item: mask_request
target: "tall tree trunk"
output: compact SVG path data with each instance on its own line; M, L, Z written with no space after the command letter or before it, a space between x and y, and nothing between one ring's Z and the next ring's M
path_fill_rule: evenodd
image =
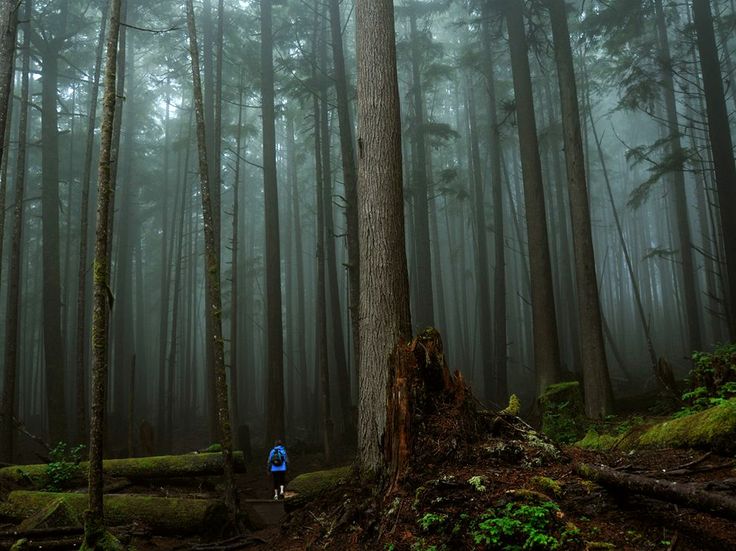
M432 265L429 231L428 210L428 189L430 185L427 169L427 157L425 133L424 97L420 71L421 46L418 35L415 4L410 13L410 27L413 117L411 128L413 144L411 190L414 220L414 232L416 247L417 286L415 290L415 325L421 329L433 325L434 320Z
M487 229L482 172L477 124L478 119L475 104L474 87L469 76L466 81L466 91L468 99L468 107L467 112L471 153L470 155L473 186L473 212L475 225L476 251L476 271L475 275L478 323L477 329L481 336L478 340L481 349L480 362L483 375L484 398L498 403L495 385L497 379L495 366L492 359L493 349L493 338L488 338L492 333L490 283L487 238Z
M87 272L89 264L88 260L89 214L90 209L89 200L92 174L93 154L95 138L96 115L105 35L107 26L109 1L101 12L101 23L96 52L94 74L89 93L90 100L87 118L87 129L82 186L79 256L76 329L76 370L75 399L77 441L82 442L87 439L87 400L86 396L87 380L87 355L88 351L87 332L88 297L87 290L88 279Z
M61 296L59 202L59 151L57 106L58 96L58 44L54 41L46 43L43 53L42 78L42 191L41 195L42 211L43 260L43 332L46 384L47 411L49 432L49 441L55 444L66 440L66 421L65 392L66 372L64 346L62 331L62 303Z
M654 0L658 32L660 61L662 65L662 75L667 123L668 153L674 159L682 159L682 165L675 168L672 177L675 208L678 246L680 250L682 278L688 335L689 350L702 350L702 341L699 320L698 295L692 249L692 241L685 185L684 161L685 155L682 149L676 104L673 74L673 61L671 57L667 26L661 0Z
M397 70L393 2L389 0L358 0L356 6L358 80L359 208L359 242L361 274L360 283L359 326L359 463L363 473L382 473L385 468L382 444L387 422L388 385L392 377L389 367L394 348L400 340L407 341L411 333L408 278L405 243L401 151L401 125Z
M497 379L494 385L494 397L496 402L501 404L508 394L507 371L507 318L505 238L502 173L502 146L500 138L496 93L495 60L493 56L490 22L489 2L483 2L482 6L483 14L482 27L484 50L489 59L486 64L487 72L488 105L489 113L489 150L491 165L491 179L493 210L494 242L494 276L493 289L494 301L493 330L494 372Z
M327 85L321 88L320 129L322 162L321 185L322 193L321 197L325 239L323 243L323 247L329 297L330 317L332 321L332 333L331 338L336 365L335 369L340 407L340 419L344 421L343 431L347 433L350 429L351 422L351 401L350 382L345 347L340 301L336 253L336 234L334 224L331 161L331 146L329 118L328 91ZM320 66L327 71L326 29L322 28L320 32L319 48Z
M199 158L200 188L203 214L205 245L205 276L208 296L211 306L207 314L211 321L216 381L217 407L219 415L219 431L223 456L225 486L224 491L224 500L229 510L231 523L239 531L240 527L238 497L235 484L226 370L224 358L224 343L222 331L222 309L219 262L215 240L215 230L213 216L213 207L210 196L209 171L206 143L204 113L198 47L194 16L193 0L187 0L187 15L197 130Z
M349 295L349 304L353 341L354 365L358 366L358 334L359 322L357 317L359 294L358 206L357 201L357 175L350 108L348 96L348 86L345 66L339 0L329 0L332 52L340 136L341 157L345 192L346 207L348 263Z
M230 401L232 424L236 431L236 439L240 422L239 394L238 390L240 369L240 359L238 355L239 343L239 302L240 298L239 291L239 248L240 244L239 237L240 215L239 197L241 184L240 179L243 103L243 72L242 69L239 89L238 118L236 141L235 167L233 189L232 249L231 274L231 314L230 337ZM241 448L246 444L242 442L235 442Z
M5 160L8 146L5 137L12 104L12 94L18 19L19 2L15 0L0 0L0 141L0 161Z
M2 401L0 405L0 462L13 463L14 437L13 417L16 412L16 395L19 348L21 276L26 168L27 137L28 133L30 85L30 22L33 6L32 0L26 0L24 16L26 26L23 33L22 53L23 57L20 106L20 120L18 135L18 150L16 163L15 190L8 283L7 306L5 321L5 341Z
M521 0L507 0L505 4L509 38L516 105L516 112L519 135L527 225L531 284L533 344L537 394L541 394L548 385L557 382L560 376L560 359L554 300L542 177L528 57L528 49L523 17L523 6Z
M264 185L265 225L266 316L267 390L267 422L266 435L267 445L279 438L283 438L285 430L284 415L283 331L282 314L278 195L276 166L275 137L274 86L272 19L272 0L261 0L261 66Z
M580 332L580 354L583 372L586 414L592 418L602 418L611 413L613 401L604 343L590 215L576 83L567 20L565 0L549 0L548 4L551 20L560 94L563 133L573 238L575 273L577 289L578 321Z
M331 417L329 367L327 339L326 297L325 256L325 200L324 185L325 177L324 168L330 164L324 162L325 157L322 151L322 143L324 124L315 124L315 137L316 197L317 212L316 219L316 249L317 277L316 302L315 306L316 324L317 366L319 374L319 405L325 461L329 464L332 459L332 449L333 423ZM320 112L326 108L326 101L321 104L316 95L314 101L314 109L315 121L322 121L324 114ZM315 38L319 35L315 29Z
M736 165L734 161L732 137L730 131L722 78L709 0L693 0L692 7L705 94L709 133L715 170L715 176L721 213L721 227L728 284L726 295L726 301L731 340L736 340L736 217L730 215L730 211L736 204Z
M85 545L90 549L97 549L103 532L103 490L102 459L105 419L108 366L109 317L111 305L111 294L109 282L109 212L112 206L112 191L114 184L112 168L112 154L113 130L117 99L116 86L118 43L120 31L121 0L111 0L109 31L107 41L104 94L98 181L98 197L96 229L95 256L93 275L94 286L92 328L92 376L91 395L92 401L90 429L88 487L89 499L89 508L85 515Z

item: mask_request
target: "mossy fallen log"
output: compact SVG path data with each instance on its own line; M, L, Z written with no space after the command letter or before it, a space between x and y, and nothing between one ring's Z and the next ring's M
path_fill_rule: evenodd
M138 495L114 494L104 496L104 521L106 526L114 527L137 523L148 527L153 532L159 534L175 534L179 535L217 533L227 521L227 509L220 500L181 498L168 498ZM24 491L13 491L8 495L4 508L5 512L14 516L18 521L36 516L51 507L62 504L66 515L70 517L65 521L73 525L82 525L84 512L88 506L88 495L79 493L63 493Z
M333 469L305 473L298 476L288 483L287 488L290 495L286 500L284 505L287 512L294 510L299 508L321 493L347 481L350 477L352 472L352 466L346 466Z
M724 403L694 414L657 423L649 426L638 426L621 435L600 435L593 430L589 431L584 438L575 444L586 449L607 450L614 449L625 450L644 448L694 448L710 450L723 455L731 455L736 452L736 399L732 399Z
M736 519L736 499L725 495L704 490L702 484L688 483L681 483L620 472L605 466L595 466L587 464L581 464L576 467L576 471L583 477L606 487L632 494L637 494L646 496L711 513L729 519Z
M103 472L105 476L135 480L153 478L164 478L217 475L223 473L223 458L221 453L196 453L192 454L144 457L140 458L111 459L103 461ZM34 464L32 465L17 465L0 469L0 479L17 484L39 488L45 487L49 485L48 464ZM245 472L245 467L243 452L234 452L233 456L236 472ZM69 482L83 481L86 476L88 465L86 461L80 463L77 467L77 475Z

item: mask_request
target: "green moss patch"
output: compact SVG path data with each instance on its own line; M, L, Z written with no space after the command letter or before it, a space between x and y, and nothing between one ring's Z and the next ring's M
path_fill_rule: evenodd
M294 478L288 485L289 490L301 496L314 495L338 485L344 483L350 478L352 471L352 466L346 466L333 469L305 473Z
M560 443L573 443L583 435L588 425L588 421L585 415L583 398L579 382L573 381L550 385L540 397L538 401L542 412L542 431L553 440Z

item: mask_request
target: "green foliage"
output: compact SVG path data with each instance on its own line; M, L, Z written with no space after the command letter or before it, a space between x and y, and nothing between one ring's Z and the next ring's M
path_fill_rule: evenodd
M673 415L677 419L716 406L724 404L736 396L736 344L726 344L715 349L712 353L704 352L695 352L692 356L694 367L690 374L690 389L682 395L682 400L687 404Z
M578 381L550 385L539 399L543 411L542 418L543 432L554 441L569 444L575 442L583 436L587 427L587 421L585 417L582 397Z
M476 476L469 478L468 483L475 488L476 491L481 492L485 492L487 489L485 485L486 479L482 476Z
M442 513L434 513L428 512L419 518L417 522L423 531L429 531L435 529L439 529L443 527L447 520L447 515Z
M63 442L59 442L50 452L50 461L46 468L47 484L46 489L50 491L60 491L65 488L72 479L81 475L79 463L81 462L82 456L85 446L81 444L77 446L72 447Z
M509 551L545 550L568 549L581 540L579 530L572 525L559 529L559 507L553 502L547 501L535 504L528 504L512 502L508 503L501 509L492 509L482 515L471 527L470 534L474 543L494 549L503 549Z

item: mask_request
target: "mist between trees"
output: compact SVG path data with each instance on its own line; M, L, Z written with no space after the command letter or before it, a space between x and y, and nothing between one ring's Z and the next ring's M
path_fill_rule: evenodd
M661 386L654 366L663 356L680 379L690 370L689 354L736 337L736 183L732 141L736 95L733 83L736 12L733 0L666 2L660 0L431 2L397 0L395 7L397 65L401 106L405 230L413 332L432 325L442 333L449 365L461 370L481 400L503 407L512 392L528 407L549 382L583 378L589 416L610 414L613 399ZM236 447L246 424L257 446L284 434L293 441L354 442L358 417L358 295L365 267L359 265L358 176L362 143L356 137L356 43L354 5L349 1L196 1L193 5L201 69L203 140L198 141L186 6L183 2L123 0L117 54L116 108L110 147L114 188L109 223L109 379L105 448L111 456L189 450L219 440L215 331L207 312L214 307L205 276L219 266L224 363L230 385L229 408ZM101 0L24 0L2 25L12 31L0 56L0 73L10 75L11 97L6 113L0 195L0 281L3 376L1 461L33 459L30 446L14 432L14 418L49 442L87 442L96 188L109 5ZM200 174L207 165L214 264L207 264ZM153 450L142 449L141 426L153 427ZM380 224L399 223L387 214Z

